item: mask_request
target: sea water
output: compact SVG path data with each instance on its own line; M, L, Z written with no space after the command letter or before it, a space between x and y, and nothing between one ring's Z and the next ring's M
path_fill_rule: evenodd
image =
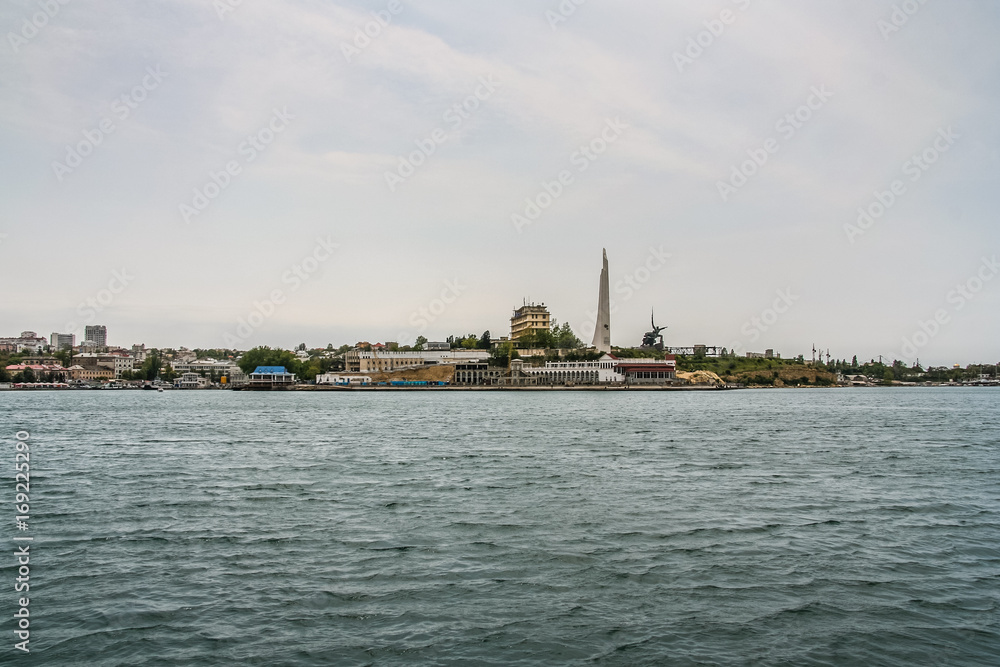
M0 560L0 610L4 616L0 662L40 665L938 665L1000 665L1000 390L939 388L677 392L351 392L105 391L7 392L0 394L7 555ZM30 543L30 658L15 648L18 605L16 548ZM23 531L15 525L14 458L17 432L30 444L30 516Z

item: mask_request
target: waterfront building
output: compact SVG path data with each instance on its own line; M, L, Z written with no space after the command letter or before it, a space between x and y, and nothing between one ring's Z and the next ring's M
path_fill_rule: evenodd
M541 367L523 367L523 371L526 375L537 378L540 384L616 384L622 382L623 378L615 371L615 366L621 362L611 354L606 354L596 361L556 362L549 362Z
M191 372L186 372L174 381L174 387L180 389L207 389L211 387L211 382L197 373Z
M460 349L443 351L414 350L408 351L385 351L365 350L356 348L345 353L345 372L353 373L389 372L409 368L416 368L439 364L453 364L472 361L483 361L489 358L489 351Z
M630 385L662 385L671 384L676 381L676 361L669 355L666 360L651 360L655 363L637 363L643 360L635 359L624 360L616 366L616 372L620 374L624 382Z
M458 385L481 385L490 386L504 384L503 379L507 374L507 368L491 366L485 361L472 362L458 363L455 367L455 372L452 383Z
M96 344L97 347L102 348L107 346L107 327L104 325L86 325L85 330L84 341L91 341Z
M77 364L67 369L72 380L110 380L114 379L114 370L105 367L87 368Z
M594 336L592 346L601 352L610 353L611 349L610 308L609 269L606 249L604 249L602 270L600 275L599 288L599 294Z
M36 379L41 382L43 378L59 381L65 380L70 375L70 371L57 363L53 364L23 363L9 365L5 367L6 372L12 376L18 373L23 373L29 369Z
M533 303L529 304L525 302L523 306L515 310L511 319L511 340L515 342L530 332L542 330L550 331L550 315L544 303L537 305Z
M72 349L76 344L76 338L75 334L66 334L53 332L50 337L50 346L55 350Z
M506 367L491 367L485 362L456 364L453 382L457 385L490 385L515 386L576 385L671 384L676 381L676 362L674 357L668 355L665 359L641 358L622 360L608 354L595 361L549 362L542 366L533 367L525 364L523 359L512 360L509 372Z
M210 378L226 378L226 384L241 385L247 383L247 376L234 361L220 361L213 359L195 359L187 361L174 361L169 364L177 373L193 373Z
M318 374L315 381L316 385L345 386L368 386L372 384L372 378L368 376L349 376L337 374Z
M523 367L523 373L530 377L536 378L538 384L562 385L567 384L598 384L602 385L629 384L672 384L676 379L676 362L673 356L669 355L664 359L649 358L619 359L610 354L606 354L596 361L562 362L549 362L541 367Z
M86 352L75 355L72 360L86 370L94 371L103 369L110 370L113 378L120 379L123 372L134 370L134 359L125 351L109 353Z
M258 366L249 376L249 387L255 388L292 387L296 382L296 378L295 374L289 373L286 368L282 366L276 367Z

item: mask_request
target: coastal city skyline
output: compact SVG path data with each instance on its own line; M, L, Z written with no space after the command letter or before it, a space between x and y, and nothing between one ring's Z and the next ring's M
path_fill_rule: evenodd
M619 312L619 305L628 302L671 257L661 249L649 247L650 254L645 265L616 283L613 291L619 298L612 297L607 250L602 249L602 265L599 276L597 306L587 312L580 328L567 321L576 337L594 341L588 345L580 339L579 345L602 352L610 352L612 348L629 348L639 346L635 341L613 342L611 335L611 314ZM763 350L780 358L774 347L761 347L767 343L764 333L775 326L792 308L799 298L789 289L777 291L772 305L743 323L739 335L726 344L671 340L666 349L690 349L705 347L741 357L765 356ZM260 300L255 300L250 311L224 333L222 345L149 345L150 349L216 349L245 350L255 347L323 349L324 345L252 342L287 301L287 290L276 289ZM467 288L455 280L446 282L440 295L410 315L409 324L394 337L375 337L372 341L386 341L387 345L411 346L420 340L443 340L467 335L460 330L428 338L427 333L438 334L430 325L445 314ZM921 360L921 351L951 322L947 312L939 309L932 318L920 322L920 327L912 336L904 338L898 354L873 353L869 359L887 363L899 362L912 367L956 368L984 364L982 358L969 362L927 363L927 355ZM127 349L125 344L108 345L106 324L79 324L79 320L72 320L49 335L49 351L70 347L84 351L86 344L99 349ZM78 306L77 315L90 323L124 291L131 279L126 270L116 271L108 286ZM319 238L313 254L283 274L281 282L292 285L292 292L310 278L339 246ZM971 290L972 282L949 293L949 302L960 308L972 301L1000 267L995 261L984 258L980 270L972 279L978 282L978 289ZM786 357L819 360L858 358L857 354L831 354L831 348L813 342L804 352L797 348ZM487 327L483 333L490 333L495 341L516 338L516 319L520 311L516 305L509 329ZM555 329L560 321L540 302L547 329L550 319ZM29 341L37 334L31 330L23 330L20 338ZM661 339L669 326L662 326L655 332ZM360 335L355 340L364 342L373 337ZM655 327L655 312L652 308L650 326ZM324 347L342 347L331 340ZM522 301L524 307L530 306L526 296ZM145 348L146 342L131 344ZM476 336L477 328L466 332ZM10 351L18 351L15 341ZM12 335L5 340L16 341Z
M293 345L474 331L503 325L502 311L526 297L550 303L553 315L589 342L594 259L607 246L618 342L639 341L655 308L674 344L742 344L808 354L812 343L846 354L901 356L905 341L927 337L918 357L939 365L999 358L996 257L1000 242L992 215L1000 163L995 122L997 55L987 47L1000 9L984 3L918 4L916 12L899 14L892 3L789 7L752 2L670 6L573 4L572 11L515 1L474 18L443 3L346 3L314 7L180 2L170 9L63 5L38 28L27 5L9 4L0 13L11 32L0 58L10 97L0 108L5 217L0 223L0 258L6 275L24 278L31 288L10 291L0 309L5 335L86 325L87 301L117 289L91 322L106 322L122 339L152 345L214 346L275 289L287 300L244 344ZM462 295L422 330L411 323L452 284ZM782 293L795 303L765 331L754 324ZM304 47L272 61L251 45L292 40ZM961 25L968 49L934 48L951 38L939 26ZM121 41L102 42L100 25L122 26ZM68 240L44 246L45 270L39 270L37 238ZM532 66L521 58L525 42L532 44Z

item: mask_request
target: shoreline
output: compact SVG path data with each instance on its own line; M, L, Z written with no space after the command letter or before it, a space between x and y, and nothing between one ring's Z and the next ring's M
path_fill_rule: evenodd
M563 391L702 391L783 390L910 389L932 389L937 388L960 389L964 388L977 389L997 388L997 385L968 385L928 384L927 385L859 386L834 385L830 386L712 386L706 385L676 386L639 385L627 386L593 385L566 386L562 385L550 386L398 386L346 386L302 385L291 387L251 387L247 386L223 388L187 389L165 388L166 391L222 391L333 392L404 391ZM142 387L55 387L0 387L0 392L31 392L54 391L62 392L91 391L137 391Z

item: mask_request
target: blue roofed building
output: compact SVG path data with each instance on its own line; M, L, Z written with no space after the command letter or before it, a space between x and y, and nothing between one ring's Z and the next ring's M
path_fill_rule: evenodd
M281 366L259 366L249 375L249 384L250 388L272 389L273 388L287 388L295 385L297 381L295 374L289 373L285 367Z

